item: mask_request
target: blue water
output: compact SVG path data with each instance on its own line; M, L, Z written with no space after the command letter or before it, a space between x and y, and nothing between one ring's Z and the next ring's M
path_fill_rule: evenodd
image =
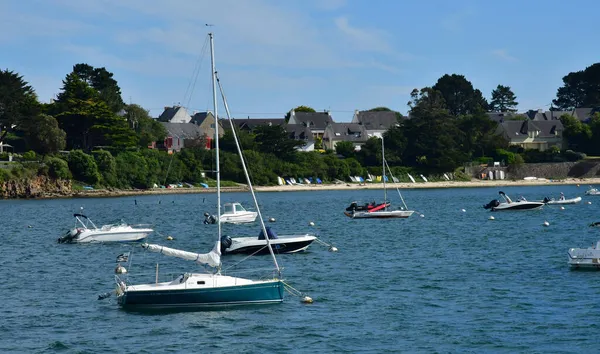
M600 273L568 270L566 250L571 247L587 247L600 238L600 230L587 225L600 219L600 197L584 197L584 186L505 187L501 189L514 199L521 194L531 200L565 193L566 197L583 196L583 203L561 207L547 206L538 211L504 212L490 213L481 206L498 196L498 189L483 188L403 190L408 206L424 215L402 220L351 220L341 213L352 200L381 200L381 190L261 193L259 197L264 218L276 218L270 225L280 234L291 232L317 232L321 238L340 248L336 254L315 243L305 253L278 256L288 283L316 300L309 306L290 294L284 304L203 312L135 313L119 310L114 297L97 301L98 294L114 290L113 274L116 255L133 249L130 273L146 283L154 280L154 265L159 262L161 275L198 270L194 263L150 253L129 245L82 245L56 244L56 239L73 225L72 213L82 211L99 225L123 219L131 223L154 223L156 231L149 241L187 250L208 251L214 243L216 225L202 225L204 211L214 212L215 194L173 195L113 198L0 201L3 241L0 254L3 284L0 288L0 352L54 353L275 352L557 352L598 352ZM225 233L259 234L258 226L225 226ZM269 256L242 262L239 268L260 268L269 265ZM222 199L252 205L247 193L226 193ZM226 268L243 260L242 255L224 259ZM398 201L392 190L392 201Z

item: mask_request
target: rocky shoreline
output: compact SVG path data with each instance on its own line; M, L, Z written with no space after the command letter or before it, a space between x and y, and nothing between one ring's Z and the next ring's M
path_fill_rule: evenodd
M216 193L216 188L157 188L145 190L134 189L130 190L108 189L82 190L73 190L70 180L55 180L41 176L28 181L14 182L5 182L0 184L2 199L34 199L112 197L172 194ZM392 184L391 188L411 189L432 188L466 188L520 186L558 185L578 185L586 187L590 185L600 185L600 178L592 178L580 179L570 178L561 180L538 179L530 180L487 180L453 181L410 183L400 183ZM379 183L367 184L344 183L340 184L314 184L271 186L256 186L255 191L260 192L312 191L339 190L383 189L383 185ZM222 192L243 192L248 190L247 186L241 185L237 187L222 187Z

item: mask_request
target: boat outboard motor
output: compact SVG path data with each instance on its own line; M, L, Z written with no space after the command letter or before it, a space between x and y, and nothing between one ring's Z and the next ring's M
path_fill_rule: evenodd
M204 213L205 219L203 223L206 224L215 224L216 222L216 217L214 215L210 215L210 214L206 212Z
M58 243L69 243L79 234L79 230L77 229L73 229L75 230L71 230L67 231L65 235L59 238L58 239Z
M490 209L494 207L496 207L501 204L500 203L497 199L494 199L487 204L482 207L485 209Z
M551 199L547 197L545 197L542 202L544 203L548 203Z
M352 202L349 207L346 208L346 211L352 211L356 210L358 206L357 203L358 202Z
M232 241L231 237L225 235L221 237L221 245L220 249L222 254L224 254L227 248L231 247L232 243Z

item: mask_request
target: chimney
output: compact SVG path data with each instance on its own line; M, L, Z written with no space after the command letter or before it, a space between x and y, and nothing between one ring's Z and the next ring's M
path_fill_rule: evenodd
M164 110L167 110L171 107L166 106L165 105Z

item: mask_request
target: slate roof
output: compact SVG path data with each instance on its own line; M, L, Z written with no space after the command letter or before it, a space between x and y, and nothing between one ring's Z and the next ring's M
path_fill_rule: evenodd
M328 133L330 130L333 134L326 137L331 140L340 141L344 141L359 142L366 141L368 137L365 126L359 123L331 123L328 127Z
M504 121L500 125L507 137L511 139L521 136L527 136L529 131L539 131L539 135L535 136L538 138L556 137L555 132L563 130L563 125L559 120L545 121L535 121L527 120L525 121Z
M186 139L192 139L204 135L204 133L201 128L197 125L193 123L179 123L159 122L164 126L167 131L169 136L179 137Z
M389 111L358 111L357 116L358 122L364 126L368 130L387 130L393 126L398 123L397 117L395 112Z
M193 115L192 116L191 124L192 123L196 124L200 126L207 117L209 113L212 115L212 112L198 112Z
M333 123L331 116L326 112L295 112L295 116L297 121L301 124L305 125L312 129L323 130L325 129L328 123Z
M301 124L287 124L285 127L286 132L288 133L289 138L297 140L302 140L310 142L314 141L312 133L309 128Z

